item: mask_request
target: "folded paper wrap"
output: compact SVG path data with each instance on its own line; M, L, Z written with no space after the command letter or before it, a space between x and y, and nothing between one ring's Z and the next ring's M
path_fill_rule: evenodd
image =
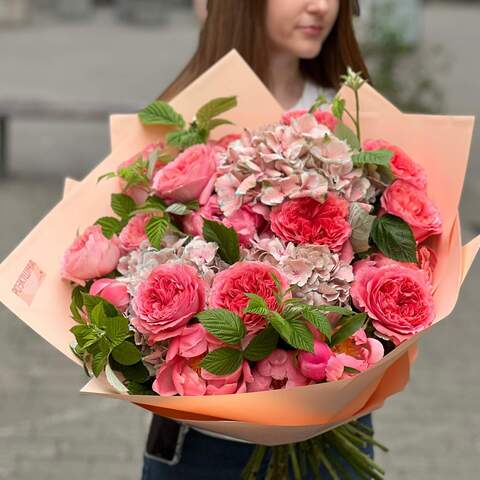
M103 376L91 380L81 392L116 398L130 402L156 413L181 420L190 425L249 441L271 445L304 440L381 407L386 398L404 389L408 382L410 367L416 357L418 340L427 330L405 342L372 367L354 377L340 381L281 390L229 395L186 397L136 396L116 393ZM0 300L13 312L46 340L75 362L79 362L68 347L74 337L68 330L74 323L69 314L71 286L59 277L60 260L78 231L82 231L102 216L110 214L110 194L119 189L116 181L96 182L99 176L117 168L119 164L143 149L147 144L159 141L166 131L162 127L142 126L135 115L116 115L111 118L112 153L79 183L67 179L65 196L0 265ZM367 84L360 89L363 139L382 138L400 146L426 169L428 176L428 194L441 211L444 223L444 233L431 243L439 258L434 277L434 298L437 322L449 315L455 306L461 285L480 246L480 235L462 248L458 207L468 159L474 121L473 117L403 114ZM214 132L218 136L276 121L281 117L282 109L236 51L232 51L188 87L170 103L189 120L201 105L214 97L237 95L238 107L228 113L235 125L221 127ZM340 92L351 106L352 99L348 89Z

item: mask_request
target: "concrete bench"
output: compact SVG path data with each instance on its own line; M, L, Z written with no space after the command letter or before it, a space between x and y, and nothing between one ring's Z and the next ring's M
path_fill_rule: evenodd
M76 121L80 122L93 121L107 121L109 116L113 113L132 113L138 111L141 107L138 105L101 104L96 103L88 104L84 103L76 105L71 104L55 103L37 100L4 100L0 99L0 178L6 177L8 166L9 144L9 124L11 120L20 119L28 120L69 121Z

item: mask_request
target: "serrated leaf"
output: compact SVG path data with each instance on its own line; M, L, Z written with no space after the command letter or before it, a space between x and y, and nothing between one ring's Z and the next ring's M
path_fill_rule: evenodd
M89 317L92 324L102 329L104 328L107 317L105 312L104 307L102 302L99 302L92 308Z
M129 394L132 395L157 395L157 393L152 390L151 385L152 384L141 383L134 381L130 381L127 386Z
M185 124L185 121L182 116L171 107L168 103L158 100L156 100L140 111L138 115L141 121L145 125L168 125L175 126L179 128L184 128Z
M246 333L245 327L240 317L234 313L228 310L219 308L220 309L212 309L201 312L197 314L197 317L201 323L212 335L228 344L234 344L239 343Z
M140 361L142 357L140 350L132 343L128 341L124 341L118 345L112 350L111 354L114 360L120 364L128 366L134 365Z
M70 310L73 318L77 323L81 324L85 324L85 320L82 315L81 310L83 306L83 296L82 298L83 287L77 285L72 291L71 297Z
M200 367L215 375L221 376L230 374L238 370L242 363L243 355L241 351L239 350L228 348L219 348L207 354L200 364Z
M85 351L101 339L98 334L95 330L91 325L74 325L70 330L74 335L78 345L81 349Z
M133 334L129 329L129 324L128 319L122 316L117 316L115 317L106 319L104 328L108 339L113 347L120 345L125 340Z
M391 159L393 155L392 151L384 149L378 149L380 150L368 151L363 151L359 153L352 156L352 161L355 166L362 166L368 164L376 165L385 167L389 167Z
M105 375L107 380L112 387L119 393L128 393L128 389L125 386L120 380L107 362L105 366Z
M353 150L359 150L361 145L359 140L355 133L348 127L343 123L339 122L337 125L334 133L336 137L347 142Z
M186 204L180 203L174 203L168 206L165 211L172 214L181 216L186 215L199 208L198 200L194 202L190 202Z
M371 238L380 251L386 256L397 261L406 262L417 263L417 251L415 238L409 225L402 219L396 216L389 214L385 214L378 218L374 221L371 232Z
M244 308L243 313L251 313L265 316L269 314L270 310L264 298L258 295L251 293L244 293L249 299L248 305Z
M161 242L169 226L169 222L165 218L161 217L152 217L148 222L145 229L148 239L152 246L158 249L162 248L161 247Z
M109 317L113 317L119 315L117 308L112 304L106 300L99 296L94 296L87 293L82 292L83 302L87 310L89 318L91 317L92 311L93 308L100 303L102 303L104 310L105 314Z
M337 119L341 120L345 109L345 100L339 97L335 97L333 100L332 105L332 113Z
M356 312L348 308L344 307L337 306L331 305L316 305L314 308L319 310L320 311L328 312L337 313L344 315L354 315Z
M107 173L102 175L97 178L97 184L101 181L105 179L108 179L116 177L118 175L114 172L109 172Z
M302 314L304 318L308 321L330 340L332 335L332 329L329 321L327 317L314 307L309 305L305 305L302 309Z
M313 334L302 319L296 318L289 322L292 329L291 335L286 340L289 344L296 348L313 353L314 349L314 339Z
M138 206L131 212L129 216L132 217L138 214L152 213L159 212L164 212L166 208L166 205L164 201L158 197L154 196L151 196L142 204Z
M113 235L119 233L122 228L122 224L117 218L111 217L101 217L94 223L101 226L103 235L107 238L112 239Z
M186 130L188 131L171 132L166 136L166 140L169 145L176 148L181 149L185 149L197 144L201 144L204 143L204 139L202 135L196 130Z
M273 327L280 335L284 340L288 341L292 333L292 329L291 324L276 311L272 311L268 317L269 322Z
M333 335L329 346L333 346L343 342L351 336L361 328L365 321L368 316L364 313L358 313L347 318L343 323L339 330L336 331Z
M107 364L108 358L110 351L108 343L103 337L100 341L96 343L95 348L97 349L93 352L92 361L92 372L97 378L104 369L106 364Z
M231 96L229 97L222 97L216 98L208 102L200 108L197 112L195 117L197 122L201 128L206 128L210 120L227 111L237 106L237 100L235 96Z
M237 232L232 228L227 227L221 223L203 218L203 237L208 242L215 242L219 248L218 252L221 258L226 262L230 264L237 262L240 258L240 251L239 240Z
M230 121L226 119L218 118L216 118L209 121L206 126L207 131L209 132L215 128L222 125L233 125L233 122Z
M111 207L114 212L123 219L124 218L128 217L131 212L137 207L133 199L129 196L124 194L118 193L113 193L111 196Z
M352 229L350 240L354 253L360 253L368 250L370 246L369 243L369 239L375 217L364 210L360 204L356 202L350 204L349 216L348 220Z
M254 337L250 342L244 352L244 356L247 360L254 361L259 361L265 358L273 352L277 345L279 337L278 332L271 326L269 326Z

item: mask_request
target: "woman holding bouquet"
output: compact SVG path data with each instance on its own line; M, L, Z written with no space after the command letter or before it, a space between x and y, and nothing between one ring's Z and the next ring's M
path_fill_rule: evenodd
M285 110L308 109L320 94L331 100L340 85L340 76L345 74L348 66L368 79L368 74L353 31L352 16L358 14L358 2L351 0L241 0L209 0L206 6L204 1L198 0L194 6L204 22L200 34L198 47L192 58L180 74L161 96L164 101L171 99L233 48L239 52L269 89ZM253 445L206 432L186 428L173 421L154 416L151 426L144 460L143 480L194 478L198 480L216 478L224 480L240 478L242 470L254 449ZM345 466L349 479L360 478L349 467ZM367 416L360 420L366 427L371 427L371 418ZM320 471L321 478L332 478L322 467ZM369 455L373 457L373 450L365 449Z

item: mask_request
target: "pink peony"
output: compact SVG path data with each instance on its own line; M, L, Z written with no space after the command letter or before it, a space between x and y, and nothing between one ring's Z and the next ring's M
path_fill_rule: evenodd
M183 328L192 317L204 308L205 302L205 285L194 268L188 265L173 264L163 264L155 268L146 279L139 286L132 303L136 317L131 320L133 325L138 331L146 336L148 344L152 345L158 341L173 337L181 333Z
M64 255L61 262L61 274L62 278L67 279L82 285L88 280L105 276L115 270L120 257L120 242L115 234L110 240L104 236L100 225L94 225L87 228L82 235L78 236L73 243L67 250Z
M247 384L247 391L250 392L289 388L306 385L310 383L308 379L302 374L298 367L295 357L295 353L291 351L288 352L280 349L276 349L267 357L257 363L253 373L253 381Z
M153 187L159 196L169 202L180 202L184 203L194 200L199 200L200 204L205 204L212 192L216 176L216 169L217 167L215 146L203 145L195 145L187 149L174 160L168 164L155 175L153 182Z
M210 293L209 302L210 308L225 308L237 314L242 318L249 333L254 333L264 328L265 324L264 317L254 314L243 314L243 310L247 305L249 300L245 293L254 293L264 298L270 309L275 310L279 308L274 293L278 291L271 274L275 274L281 283L283 289L286 290L289 286L287 281L281 273L270 265L257 262L238 262L215 276Z
M141 185L133 186L127 189L126 188L126 181L119 177L119 185L123 192L133 198L134 201L138 204L144 203L149 194L149 185ZM156 150L163 150L164 146L163 142L150 144L146 147L138 154L120 164L117 170L117 174L121 168L125 168L141 160L148 162L150 155ZM154 169L154 173L158 171L163 165L161 162L157 162ZM149 170L145 167L145 174Z
M404 264L396 262L379 255L367 260L361 260L354 265L354 272L355 278L350 291L354 305L361 310L367 312L372 319L373 326L380 335L391 340L397 345L431 325L435 315L431 284L426 273L422 270L409 264Z
M319 382L328 379L327 376L329 369L335 368L335 357L328 345L319 339L314 339L314 352L312 353L301 350L298 356L298 361L301 373L308 378Z
M385 190L381 198L381 206L387 213L395 215L403 219L411 228L417 242L421 242L430 236L442 233L442 221L440 212L428 197L424 191L416 188L407 182L400 180L396 180Z
M89 291L90 295L99 296L111 303L121 311L124 311L128 306L130 302L130 297L127 289L127 285L115 279L109 278L103 278L95 281L91 286Z
M359 371L364 371L371 365L376 363L382 359L384 355L384 348L379 340L372 338L368 338L364 330L360 329L350 337L344 341L336 345L332 349L334 354L337 359L341 361L343 366L353 368ZM348 373L343 373L347 377L352 375Z
M415 187L421 189L426 189L427 183L427 175L423 167L408 156L402 149L383 140L366 140L363 145L363 151L373 151L383 149L391 151L393 155L390 161L390 167L393 174L397 179L403 180L411 184Z
M138 248L142 242L147 239L146 230L146 226L148 222L153 216L150 214L139 214L131 218L127 224L122 230L119 235L120 244L124 252L129 252Z
M348 214L348 203L344 200L337 197L330 192L325 201L321 203L307 197L298 199L288 200L273 208L270 219L272 231L283 240L297 244L313 244L324 245L334 252L339 252L351 234L351 227L347 220Z

